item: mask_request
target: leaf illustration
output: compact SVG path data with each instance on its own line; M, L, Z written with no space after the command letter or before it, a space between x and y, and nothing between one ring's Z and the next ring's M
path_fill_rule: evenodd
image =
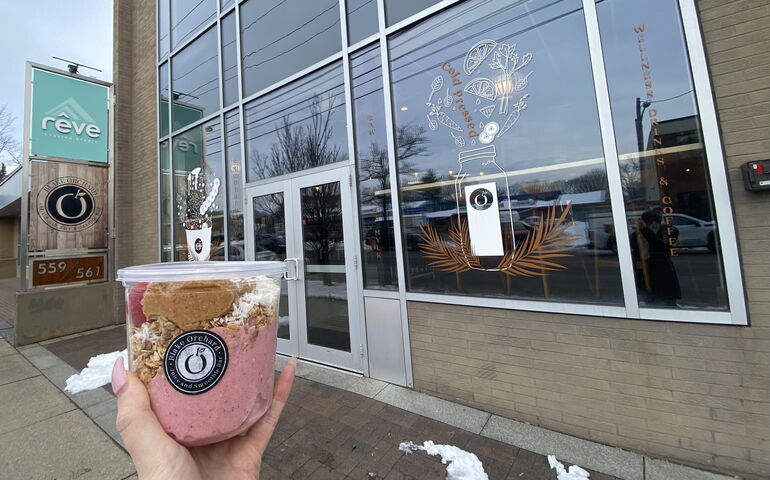
M527 277L544 276L551 272L567 269L564 265L553 260L573 256L569 252L575 248L570 243L581 235L565 233L573 223L566 220L572 207L569 203L558 217L555 204L546 210L545 214L540 214L537 226L515 249L505 254L495 269L487 269L491 271L500 271L509 276L523 276ZM449 232L449 240L451 245L444 241L433 226L420 226L421 240L418 246L421 253L432 260L428 266L447 272L464 272L472 269L483 270L479 257L472 254L468 225L464 220L452 221Z

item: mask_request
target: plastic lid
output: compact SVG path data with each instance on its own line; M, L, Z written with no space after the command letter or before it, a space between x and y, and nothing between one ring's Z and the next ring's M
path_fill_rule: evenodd
M195 280L224 279L245 278L255 276L280 276L287 271L286 263L279 261L240 261L234 262L208 261L206 262L174 262L133 266L117 270L117 280L126 283L178 281Z

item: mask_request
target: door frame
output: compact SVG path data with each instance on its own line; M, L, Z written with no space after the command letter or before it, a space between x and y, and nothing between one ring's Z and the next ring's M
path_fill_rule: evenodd
M362 293L359 289L358 274L358 241L356 215L357 208L352 187L352 166L347 165L277 180L246 187L244 192L245 236L246 259L254 260L254 226L253 197L278 193L284 194L284 206L287 258L299 259L297 280L287 280L290 340L278 338L278 348L281 353L297 356L304 359L361 373L365 372L364 353L364 323L361 314ZM307 317L304 256L301 208L301 189L321 184L339 182L344 244L346 288L351 351L346 352L307 343L306 321Z

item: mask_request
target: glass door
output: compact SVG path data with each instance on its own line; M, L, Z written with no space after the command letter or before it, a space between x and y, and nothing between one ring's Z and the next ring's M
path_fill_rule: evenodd
M362 371L360 348L360 322L358 318L358 296L355 279L355 235L352 229L352 200L349 182L350 172L347 167L248 188L248 231L253 233L247 244L249 256L256 260L291 260L291 280L283 280L280 314L278 350L283 353L352 370Z
M282 260L294 257L290 241L293 231L287 221L291 208L290 202L291 198L289 181L281 181L247 189L248 206L247 211L246 259L259 261ZM279 309L278 342L278 351L290 355L298 355L296 338L292 338L292 332L296 332L296 305L291 299L296 298L296 282L283 279L281 287L281 299Z

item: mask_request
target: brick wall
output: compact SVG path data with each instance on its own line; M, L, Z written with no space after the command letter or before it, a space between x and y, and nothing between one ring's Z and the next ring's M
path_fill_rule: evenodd
M114 77L116 100L116 168L115 183L117 244L116 249L116 268L136 264L158 262L158 184L156 79L155 0L114 0Z
M743 189L739 166L747 161L770 158L770 42L766 28L770 23L770 3L766 0L698 0L726 153L752 326L748 328L615 319L408 302L415 389L550 429L660 457L751 478L770 478L770 256L770 194L750 194Z

